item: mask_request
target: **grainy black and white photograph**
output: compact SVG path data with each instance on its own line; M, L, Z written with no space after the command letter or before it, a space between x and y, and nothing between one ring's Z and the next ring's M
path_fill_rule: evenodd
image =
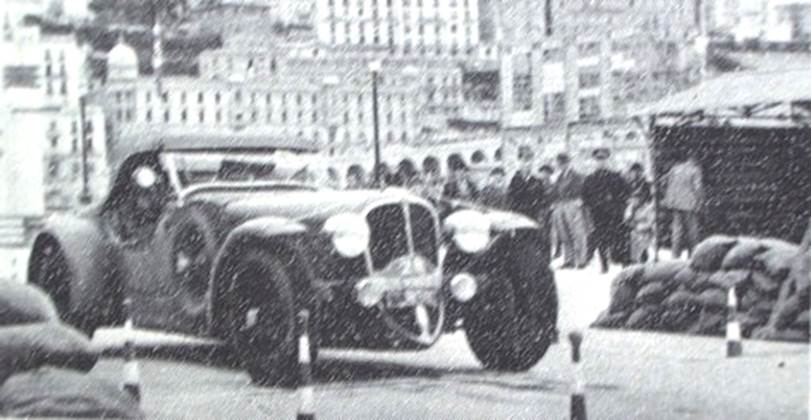
M0 418L451 420L809 419L809 289L811 285L811 0L0 0Z

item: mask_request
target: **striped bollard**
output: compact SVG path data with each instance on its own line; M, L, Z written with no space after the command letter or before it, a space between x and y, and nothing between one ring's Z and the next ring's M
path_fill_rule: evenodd
M300 375L298 388L299 400L299 406L295 420L315 420L314 399L314 392L311 384L312 378L310 347L310 342L308 330L309 320L310 315L308 310L302 310L297 317L297 324L299 333L298 344L298 362L300 371Z
M726 358L732 358L742 356L742 340L741 327L738 318L738 300L735 286L733 285L728 289L727 312L726 335Z
M570 420L586 420L587 418L584 383L580 360L581 358L581 352L580 350L583 337L582 333L575 331L569 334L569 339L572 347L571 352L574 376L574 388L571 395L570 402Z
M124 330L125 337L124 346L124 367L122 389L133 397L136 401L141 402L141 381L138 363L136 357L136 352L134 340L134 328L132 316L132 302L130 298L126 298L123 303L124 315L125 315Z

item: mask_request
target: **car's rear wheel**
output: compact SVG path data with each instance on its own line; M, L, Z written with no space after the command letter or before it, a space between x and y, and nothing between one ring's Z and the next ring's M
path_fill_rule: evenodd
M288 268L280 260L270 253L259 250L246 250L240 256L236 266L234 281L235 289L232 294L230 314L232 344L237 356L255 384L265 386L294 387L298 382L298 350L295 318L297 307ZM314 360L318 340L312 339L311 344L311 356Z
M506 371L525 371L532 367L544 356L555 337L557 310L557 298L552 272L544 266L537 275L541 278L527 278L521 275L520 270L506 264L498 269L493 269L481 274L491 277L488 287L481 291L465 308L464 326L469 344L473 352L485 368Z
M76 328L91 337L96 329L100 326L101 321L82 316L78 313L71 310L71 302L70 287L74 282L76 274L71 268L64 252L57 243L48 242L36 248L32 256L34 260L31 266L33 270L30 274L29 282L43 289L52 300L62 321Z

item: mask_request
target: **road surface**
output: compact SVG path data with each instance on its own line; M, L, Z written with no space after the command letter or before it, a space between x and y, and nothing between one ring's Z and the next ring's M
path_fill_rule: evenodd
M569 396L573 382L566 332L587 325L607 304L611 276L598 275L595 266L583 271L558 271L561 304L561 342L551 348L546 357L528 373L502 374L482 371L460 332L444 337L434 348L421 352L323 351L315 367L316 419L569 419ZM743 358L726 360L724 339L642 332L586 330L582 356L589 419L809 419L809 345L803 344L745 341ZM252 386L246 374L228 366L206 363L200 358L182 359L171 351L163 356L141 361L143 408L151 418L205 419L250 418L294 419L298 403L295 391ZM120 380L123 362L112 357L103 359L91 372L114 381ZM94 339L99 345L116 346L120 338L115 331L101 331ZM144 333L139 340L144 343L173 343L164 337Z

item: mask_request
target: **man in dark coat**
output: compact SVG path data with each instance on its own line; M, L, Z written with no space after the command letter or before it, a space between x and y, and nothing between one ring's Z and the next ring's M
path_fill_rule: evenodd
M583 200L584 204L591 214L594 225L594 244L599 253L603 273L608 271L609 257L616 262L623 264L628 262L627 241L623 223L624 212L630 193L630 187L621 174L608 168L608 160L611 152L607 149L596 149L593 154L597 169L585 179L583 187Z
M527 216L536 221L548 199L547 188L541 180L533 175L533 167L534 154L531 148L527 146L520 146L518 152L519 168L513 177L508 188L507 199L510 210Z

